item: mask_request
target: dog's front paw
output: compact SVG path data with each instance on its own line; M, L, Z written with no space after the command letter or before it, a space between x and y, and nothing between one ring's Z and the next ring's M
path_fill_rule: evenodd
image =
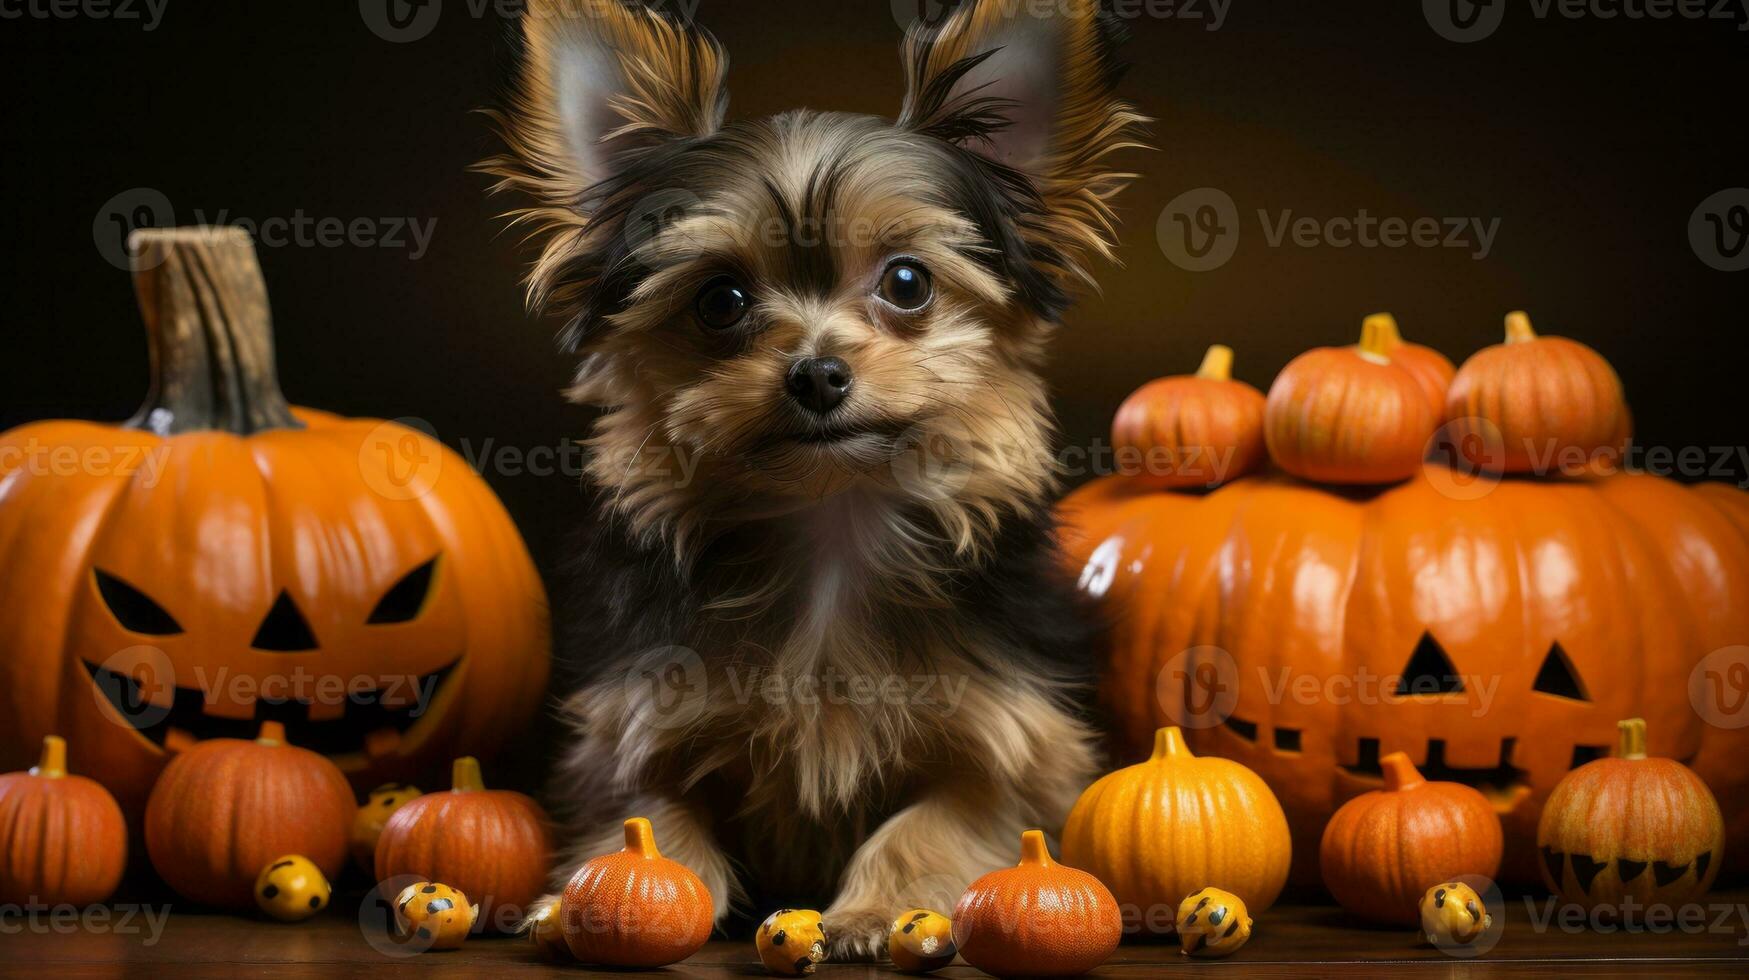
M822 918L828 945L828 962L876 962L885 959L891 916L879 911L859 910L834 911L829 909Z

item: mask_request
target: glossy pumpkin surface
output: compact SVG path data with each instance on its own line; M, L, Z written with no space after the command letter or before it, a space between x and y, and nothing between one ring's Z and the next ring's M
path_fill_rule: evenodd
M1223 758L1194 756L1176 726L1158 730L1150 759L1102 777L1083 793L1068 817L1061 839L1064 860L1097 876L1124 907L1138 909L1144 930L1157 921L1166 927L1149 931L1170 932L1171 913L1183 896L1208 884L1238 894L1247 905L1261 912L1274 902L1286 882L1291 862L1291 840L1282 807L1264 781L1242 765ZM1165 917L1148 913L1166 911Z
M1461 875L1497 877L1504 839L1493 805L1476 789L1456 783L1426 781L1402 752L1382 758L1383 786L1348 801L1334 814L1324 832L1319 856L1323 879L1330 892L1350 914L1372 922L1412 925L1418 919L1417 900L1436 884Z
M1709 652L1749 643L1749 496L1726 486L1687 487L1642 474L1583 481L1475 481L1436 463L1399 486L1361 493L1320 488L1277 475L1245 479L1203 496L1155 492L1116 477L1094 482L1073 493L1062 506L1065 548L1085 590L1111 612L1102 695L1118 728L1119 759L1145 759L1159 726L1181 724L1196 751L1234 759L1264 777L1285 808L1294 837L1296 880L1313 884L1323 825L1343 801L1383 785L1382 757L1401 751L1430 779L1471 785L1491 801L1506 830L1505 878L1522 882L1537 879L1536 828L1542 804L1567 772L1609 752L1619 717L1646 717L1656 754L1687 759L1719 796L1732 834L1749 833L1749 768L1741 765L1749 729L1706 724L1689 698L1691 676ZM1725 711L1733 692L1707 689Z
M344 863L354 806L351 790L341 772L323 756L289 744L283 724L265 721L255 740L217 739L202 742L178 755L158 778L145 812L145 843L154 870L180 896L199 903L234 909L253 908L256 876L271 863L287 854L301 854L332 881Z
M128 838L125 820L113 797L97 782L67 772L66 742L56 735L44 739L40 761L31 770L0 775L0 905L22 906L28 903L82 906L107 899L114 891L126 867Z
M154 383L143 408L124 426L49 420L0 434L0 565L32 573L0 577L0 760L10 766L50 731L72 735L75 768L95 774L134 817L171 754L204 738L252 736L261 699L306 705L281 717L294 742L331 757L359 788L426 774L464 751L490 752L538 709L548 671L547 613L541 583L508 514L463 459L418 429L371 419L349 419L288 406L277 385L265 288L247 234L207 229L139 233L136 281L151 343Z
M1258 469L1267 459L1263 430L1265 396L1255 388L1232 378L1233 351L1218 344L1210 349L1196 375L1161 378L1142 386L1121 405L1113 420L1112 439L1120 470L1158 488L1214 487Z
M947 916L928 909L917 908L901 913L893 922L889 933L888 954L897 970L912 973L925 973L940 969L952 963L958 952L952 936L952 920Z
M971 965L999 977L1080 975L1102 964L1116 950L1122 935L1121 913L1116 898L1093 874L1058 863L1051 858L1042 831L1030 830L1023 834L1018 865L992 872L974 881L960 897L952 918L952 934L961 956Z
M1176 929L1182 953L1188 956L1207 958L1220 958L1238 951L1250 938L1254 924L1244 901L1236 895L1218 888L1208 887L1194 891L1184 899L1177 910Z
M563 933L573 955L582 963L608 966L650 968L679 962L697 952L709 938L714 917L714 904L705 883L690 869L660 854L650 822L642 817L626 820L624 850L590 859L580 867L565 888L561 908Z
M1593 761L1566 776L1551 795L1540 820L1538 841L1544 884L1565 900L1596 909L1618 909L1630 898L1641 908L1654 904L1678 907L1705 895L1719 871L1726 843L1719 805L1704 781L1679 761L1647 755L1647 722L1638 718L1620 722L1620 741L1614 756Z

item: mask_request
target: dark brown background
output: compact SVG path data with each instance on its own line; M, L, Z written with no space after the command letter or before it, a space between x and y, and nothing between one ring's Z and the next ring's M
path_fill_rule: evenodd
M1430 28L1418 3L1233 0L1222 30L1208 31L1208 0L1197 2L1202 19L1136 19L1126 94L1156 118L1160 152L1131 157L1145 176L1125 200L1124 267L1105 273L1106 294L1073 312L1052 376L1068 439L1083 445L1103 432L1116 402L1147 377L1188 370L1211 340L1238 347L1240 375L1262 387L1291 356L1312 345L1351 342L1362 314L1390 308L1412 336L1460 357L1497 339L1503 312L1525 305L1546 330L1581 336L1615 360L1633 396L1643 442L1674 447L1742 442L1742 306L1749 275L1713 272L1690 249L1686 227L1697 204L1716 191L1749 183L1741 99L1749 38L1735 22L1536 19L1517 3L1495 36L1470 46L1448 42ZM106 202L133 187L161 190L183 223L205 216L438 219L428 255L378 248L270 248L261 255L276 307L284 388L295 401L351 414L422 417L451 445L551 447L584 430L586 414L558 399L569 368L551 344L553 325L524 318L516 284L522 260L466 166L492 147L475 108L489 103L503 71L505 19L470 16L468 0L447 0L434 33L414 43L388 44L367 29L354 0L263 3L169 0L160 26L145 33L137 20L0 19L0 78L8 98L0 182L11 247L0 271L0 428L39 417L124 418L145 389L145 349L127 277L104 259L91 230ZM889 114L899 105L898 28L887 0L703 0L699 16L733 52L734 114L763 113L799 105ZM1301 215L1500 218L1499 240L1483 262L1463 250L1268 247L1257 209ZM1221 270L1193 275L1171 265L1156 243L1155 223L1169 199L1203 185L1224 189L1243 215L1238 255ZM546 568L578 504L575 477L514 475L489 471Z

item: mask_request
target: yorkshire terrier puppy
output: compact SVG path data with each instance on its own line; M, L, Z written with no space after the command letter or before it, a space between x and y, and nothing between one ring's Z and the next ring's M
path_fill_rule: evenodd
M524 17L518 85L499 119L508 150L482 167L534 203L516 217L542 247L528 284L531 307L564 315L563 342L582 357L571 396L597 408L588 474L599 505L570 609L569 659L581 682L564 707L573 727L552 792L575 823L558 880L584 859L621 848L623 819L648 816L664 853L692 867L709 886L719 915L773 896L795 905L826 902L825 927L835 959L879 957L893 916L912 905L947 909L973 877L1014 861L1023 829L1057 828L1095 771L1095 742L1077 703L1089 668L1076 607L1053 556L1054 421L1039 371L1061 315L1095 259L1112 257L1112 199L1132 176L1111 169L1110 154L1138 143L1143 118L1114 96L1113 28L1093 0L970 0L908 33L902 56L909 89L897 120L807 110L726 123L725 56L711 37L648 6L618 0L532 0Z

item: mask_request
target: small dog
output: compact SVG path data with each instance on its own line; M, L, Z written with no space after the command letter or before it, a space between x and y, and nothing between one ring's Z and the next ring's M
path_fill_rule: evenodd
M619 849L624 817L650 817L664 852L699 873L723 914L769 898L800 905L822 901L834 959L878 958L894 915L912 905L947 909L972 878L1013 861L1024 828L1057 828L1095 771L1094 738L1078 704L1089 670L1081 616L1056 564L1049 506L1056 490L1052 415L1038 370L1071 294L1090 283L1089 260L1113 257L1113 197L1134 176L1111 170L1108 156L1140 142L1145 119L1115 97L1114 29L1093 0L970 0L909 32L902 54L909 87L898 121L810 111L725 123L727 59L711 37L648 6L619 0L532 0L524 17L517 89L497 119L509 149L481 167L535 203L514 216L543 246L528 283L530 308L564 314L563 343L582 357L571 397L599 408L588 471L600 511L581 555L569 655L581 685L565 704L576 740L565 748L552 793L576 824L559 879L586 858Z

